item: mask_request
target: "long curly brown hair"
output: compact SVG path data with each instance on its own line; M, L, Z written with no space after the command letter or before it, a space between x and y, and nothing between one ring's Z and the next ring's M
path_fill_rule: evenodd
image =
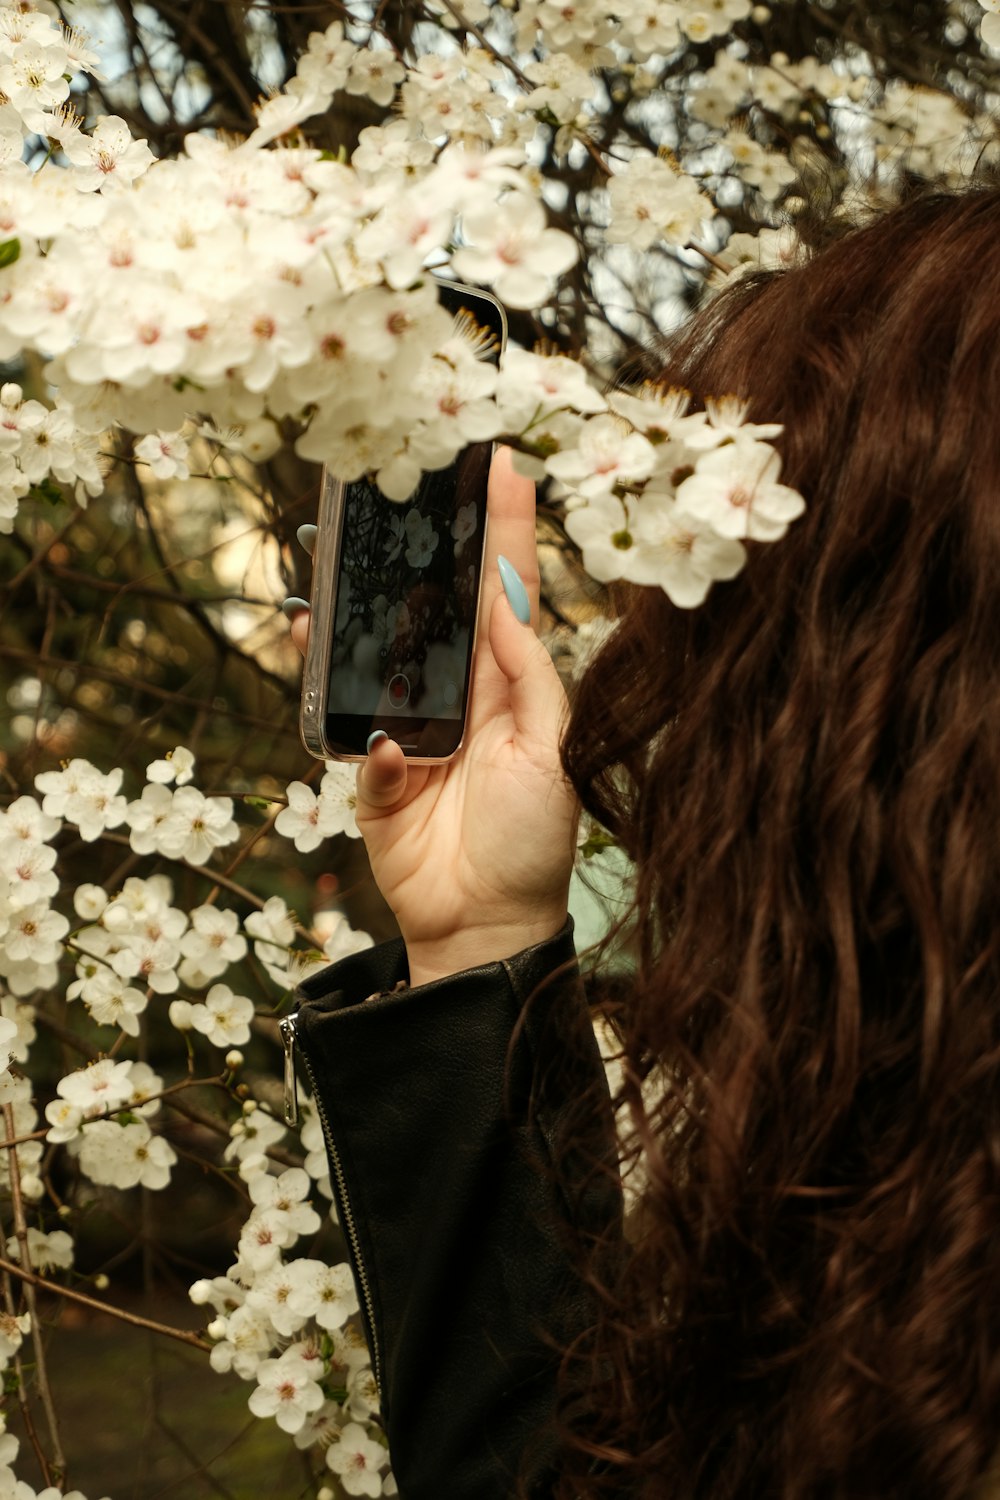
M751 400L750 420L782 421L783 481L803 491L809 508L778 545L753 547L746 571L691 613L674 608L657 589L638 590L576 695L563 758L586 807L617 833L636 861L638 978L618 1012L626 1072L618 1110L645 1188L626 1268L605 1290L599 1328L566 1357L572 1387L584 1369L590 1401L564 1403L564 1496L615 1494L718 1500L968 1500L1000 1450L1000 191L916 200L837 242L804 267L738 284L719 297L672 352L663 377L700 395L735 393Z

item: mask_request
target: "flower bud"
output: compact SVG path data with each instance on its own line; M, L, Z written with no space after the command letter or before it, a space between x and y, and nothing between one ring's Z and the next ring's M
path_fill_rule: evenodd
M182 1000L174 1000L168 1008L168 1016L172 1025L180 1031L188 1031L192 1029L192 1014L193 1008L190 1002Z
M239 1175L243 1181L249 1182L255 1177L267 1172L268 1168L268 1162L266 1156L260 1152L243 1158L239 1166Z
M208 1279L200 1279L191 1285L189 1289L189 1298L196 1305L205 1305L210 1301L212 1286Z
M108 896L103 887L93 884L85 883L77 887L73 896L73 904L75 912L82 920L93 923L99 919L108 903Z
M104 1273L98 1273L93 1278L93 1285L96 1290L101 1291L106 1291L110 1285L110 1278Z
M209 1337L215 1340L221 1340L225 1338L228 1330L226 1320L219 1316L211 1321L206 1330Z
M226 1053L224 1061L226 1068L232 1072L238 1069L244 1064L244 1055L239 1049L232 1049Z

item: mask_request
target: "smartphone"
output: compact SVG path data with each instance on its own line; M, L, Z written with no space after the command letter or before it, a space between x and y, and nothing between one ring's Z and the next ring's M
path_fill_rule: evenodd
M415 762L444 762L456 753L464 737L476 640L486 529L486 492L494 443L471 444L446 468L424 474L415 492L403 503L386 498L369 475L345 484L323 470L313 564L310 638L304 666L300 722L304 746L317 757L350 760L364 759L370 734L381 729ZM499 361L506 339L506 318L500 303L489 294L441 280L438 299L448 311L472 316L484 333L492 336L493 358Z

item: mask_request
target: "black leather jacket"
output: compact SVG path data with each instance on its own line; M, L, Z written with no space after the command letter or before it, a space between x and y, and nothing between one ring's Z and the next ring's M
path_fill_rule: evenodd
M402 942L390 943L348 958L308 980L300 989L294 1039L323 1119L334 1188L355 1274L401 1500L509 1500L519 1475L534 1496L551 1490L553 1447L551 1432L558 1348L592 1322L592 1311L572 1263L580 1238L618 1226L620 1206L603 1072L575 966L570 926L555 938L510 958L413 989L396 989L408 977ZM570 973L538 988L548 975Z

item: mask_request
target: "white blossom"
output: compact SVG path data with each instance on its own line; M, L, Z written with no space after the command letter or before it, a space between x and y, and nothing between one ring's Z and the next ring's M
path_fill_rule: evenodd
M129 184L145 172L155 158L145 141L133 140L125 120L114 116L100 116L89 135L80 133L64 145L65 154L76 169L73 175L74 186L80 191L107 190Z
M493 205L473 210L463 215L462 228L467 245L453 253L452 262L458 275L493 288L500 300L513 308L534 307L544 302L556 278L574 264L577 258L577 245L565 231L547 227L544 211L539 203L525 193L514 193L503 199L501 213Z
M148 465L158 479L185 479L189 477L189 450L187 440L178 432L158 431L141 439L135 446L136 456ZM154 780L173 779L157 776Z
M72 1237L64 1230L41 1231L30 1224L27 1229L28 1257L32 1268L37 1272L43 1274L54 1269L69 1269L74 1263L74 1249ZM11 1237L6 1250L12 1259L20 1261L20 1245L17 1237Z
M239 830L232 816L233 806L230 798L212 796L208 797L192 786L181 786L173 793L171 811L158 837L161 852L196 865L204 864L216 849L234 842L239 837Z
M49 1128L46 1139L52 1143L63 1143L74 1139L79 1135L84 1116L83 1108L64 1099L55 1099L45 1106L45 1116L49 1123Z
M331 1266L317 1260L301 1260L293 1263L299 1270L289 1297L290 1309L306 1318L313 1317L322 1329L331 1330L342 1327L349 1317L358 1311L359 1305L355 1283L349 1267L343 1263Z
M722 535L693 516L668 497L647 493L636 511L634 519L634 548L630 549L625 576L633 582L661 587L673 603L683 608L696 607L703 602L713 581L733 578L745 564L745 551L739 541Z
M385 1447L371 1439L364 1427L358 1423L352 1422L345 1425L327 1450L326 1461L328 1466L338 1477L347 1494L377 1497L382 1493L381 1471L388 1464L388 1453Z
M111 967L99 966L92 975L80 983L79 994L93 1020L99 1025L118 1025L122 1031L131 1036L138 1036L140 1029L139 1018L148 1005L146 990L130 985Z
M351 954L362 951L372 946L373 940L369 933L353 929L343 912L332 910L317 916L315 925L322 938L324 958L330 963L334 963Z
M104 1113L124 1105L131 1095L130 1064L106 1058L64 1076L57 1085L57 1094L70 1105L76 1107L86 1116Z
M658 157L636 156L611 181L608 189L612 219L605 235L610 243L626 243L638 250L647 250L656 241L683 247L694 236L701 221L712 216L711 204L691 177L674 171L667 162Z
M119 793L124 774L120 767L103 774L87 760L75 757L59 772L43 772L35 777L35 786L43 793L42 810L51 817L62 818L78 826L83 841L93 842L106 830L120 825L126 817L126 800Z
M73 897L73 903L76 914L86 922L95 922L100 918L108 902L108 895L102 886L84 883L76 887Z
M319 847L325 836L325 831L321 825L322 806L319 798L312 788L301 782L293 782L286 787L287 806L282 809L275 820L275 831L284 837L291 839L299 852L307 853Z
M217 1339L210 1353L210 1363L213 1370L223 1374L231 1370L244 1379L253 1379L261 1363L267 1356L273 1346L275 1335L273 1326L265 1312L245 1305L239 1307L225 1319L221 1319Z
M240 1160L245 1157L262 1153L282 1141L286 1134L286 1128L264 1109L257 1109L251 1117L237 1120L231 1129L231 1138L223 1154L227 1161Z
M306 1200L311 1188L311 1181L306 1171L298 1168L289 1168L276 1177L267 1174L256 1177L249 1187L250 1197L256 1208L266 1209L271 1216L278 1216L276 1221L284 1226L283 1232L289 1245L301 1235L317 1233L322 1221Z
M578 447L555 455L546 462L546 471L578 493L589 498L608 493L620 482L642 479L651 474L656 462L655 450L648 440L612 415L597 415L583 426Z
M126 1189L140 1185L153 1191L166 1187L177 1155L167 1141L153 1133L143 1120L121 1125L112 1120L96 1120L82 1125L79 1155L81 1169L96 1184Z
M244 1044L250 1040L250 1025L254 1012L253 1002L247 997L235 994L226 984L216 983L209 990L204 1003L194 1004L191 1010L190 1023L193 1028L205 1035L212 1044L219 1047L227 1047Z
M301 1261L285 1262L278 1260L267 1270L256 1276L247 1296L247 1305L266 1314L280 1338L290 1338L305 1326L310 1311L302 1311L293 1304L293 1294L301 1279L301 1267L307 1263Z
M677 491L677 505L691 516L710 525L723 537L744 538L772 541L783 536L789 523L803 513L806 505L799 493L777 482L781 465L779 456L773 449L750 438L739 438L698 458L695 473L683 481Z
M29 1312L18 1316L4 1311L0 1316L0 1370L6 1369L10 1361L20 1348L24 1337L30 1331L31 1319Z
M257 1368L258 1387L251 1395L248 1403L253 1414L260 1417L273 1416L279 1427L285 1432L294 1433L300 1429L309 1413L319 1409L324 1401L322 1389L303 1368L298 1356L286 1354L277 1359L264 1360Z
M246 955L247 941L238 930L239 920L235 911L203 904L191 911L190 926L180 939L180 949L183 959L178 972L181 981L194 987L202 987L220 976L232 964L238 962Z
M9 911L7 929L0 942L0 971L11 980L13 968L20 963L26 963L39 970L45 965L54 964L62 953L62 941L69 930L69 921L60 913L51 910L43 899Z

